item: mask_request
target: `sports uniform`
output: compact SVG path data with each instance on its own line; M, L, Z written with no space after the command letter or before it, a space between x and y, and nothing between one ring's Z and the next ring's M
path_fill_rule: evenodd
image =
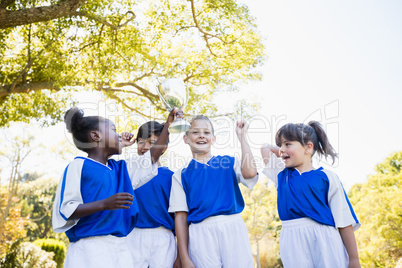
M172 268L176 257L176 242L173 234L174 226L174 219L168 212L169 200L172 182L172 178L173 172L166 167L158 167L158 174L144 185L136 189L135 192L139 208L139 216L135 228L127 237L133 259L134 267L167 268Z
M282 229L280 239L280 249L282 261L285 267L348 267L348 256L337 227L342 228L352 225L355 231L359 228L360 224L356 216L339 179L336 174L321 167L317 169L301 173L295 168L285 168L283 162L273 154L263 172L274 184L278 191L277 202L279 216L282 222Z
M258 176L245 180L241 174L241 163L233 157L227 156L213 156L206 164L198 162L194 159L184 168L174 172L170 200L169 212L188 211L187 220L189 224L189 253L192 261L197 268L208 267L237 267L242 268L253 267L252 255L246 227L240 215L245 205L238 183L242 183L252 189L258 180Z
M77 157L67 166L59 183L54 204L52 221L54 232L65 232L71 243L66 258L64 267L125 267L132 266L131 257L127 244L126 237L132 230L136 223L138 215L138 207L135 197L132 205L127 209L105 210L77 219L69 219L79 205L105 199L119 192L126 192L134 195L133 185L139 186L157 174L157 170L152 163L150 153L142 158L131 158L128 162L134 166L143 166L141 170L133 171L129 176L126 161L109 159L106 165L89 158Z

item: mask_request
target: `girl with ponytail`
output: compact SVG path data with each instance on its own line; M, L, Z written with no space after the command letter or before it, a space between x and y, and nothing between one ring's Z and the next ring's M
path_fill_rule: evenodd
M121 154L123 146L133 145L132 134L122 138L116 131L116 127L110 120L97 116L84 116L84 112L76 106L67 111L64 118L67 130L72 134L74 142L77 148L87 153L87 157L76 157L66 168L62 176L57 190L53 208L52 224L55 232L65 232L70 242L64 266L65 268L112 267L133 267L131 254L126 237L135 227L139 211L134 189L144 184L157 174L157 162L168 140L168 128L177 113L177 109L171 111L155 145L143 157L127 159L128 164L134 168L127 169L127 164L125 160L117 161L109 157L117 154Z
M307 124L296 124L290 123L282 126L276 134L276 146L264 145L261 149L261 153L266 166L263 172L274 184L277 189L277 204L279 216L282 222L282 229L280 237L280 253L284 267L298 267L303 268L318 267L322 268L329 267L360 267L354 232L360 225L341 183L336 174L321 167L313 168L312 158L315 153L324 158L330 157L334 163L337 156L334 149L329 142L326 133L319 122L312 121Z

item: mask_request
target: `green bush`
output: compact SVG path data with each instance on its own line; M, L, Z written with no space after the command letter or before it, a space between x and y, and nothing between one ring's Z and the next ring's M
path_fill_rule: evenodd
M10 247L6 253L1 259L0 257L0 267L7 268L11 268L15 267L15 263L17 263L17 256L19 249L20 245L22 241L21 239L17 239L16 241L12 243Z
M53 260L57 263L57 267L59 268L63 267L64 260L66 255L66 247L64 243L62 241L54 239L39 239L33 242L33 243L38 246L43 250L47 251L48 252L53 252L54 254Z
M56 262L53 259L54 253L43 250L38 246L32 243L28 242L21 242L20 240L13 243L9 250L4 257L0 261L0 267L9 268L24 268L28 267L33 268L56 268L57 266Z

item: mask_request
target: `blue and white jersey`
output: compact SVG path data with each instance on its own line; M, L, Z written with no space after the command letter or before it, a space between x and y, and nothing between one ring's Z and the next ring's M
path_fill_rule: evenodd
M125 161L117 161L110 159L106 165L89 158L77 157L66 168L59 184L56 195L53 211L53 228L55 232L65 232L71 242L75 242L82 238L97 236L113 235L119 237L123 237L129 234L134 227L138 216L138 207L135 199L129 209L105 210L77 219L69 219L79 205L105 199L119 192L126 192L134 195L134 192Z
M280 219L284 221L308 217L321 224L341 228L352 225L355 231L361 226L357 218L340 181L336 174L321 167L315 170L301 173L296 169L290 168L285 168L283 162L273 154L263 172L269 179L273 181L278 192L277 199L277 206Z
M170 194L172 183L172 178L173 172L166 167L158 167L158 175L153 178L148 182L135 190L135 195L137 199L139 210L139 215L135 228L156 228L161 226L174 231L174 220L168 212Z
M244 201L238 183L241 182L249 188L253 188L258 179L258 173L255 178L245 179L241 173L241 162L234 157L226 156L213 156L206 164L198 162L194 159L190 162L186 168L180 169L174 173L173 177L170 201L169 212L183 211L188 212L187 223L198 223L211 216L224 215L229 215L239 213L244 209Z
M128 172L134 189L136 189L147 183L150 180L158 174L158 163L152 163L152 158L149 150L143 155L135 155L130 157L126 160L127 164Z

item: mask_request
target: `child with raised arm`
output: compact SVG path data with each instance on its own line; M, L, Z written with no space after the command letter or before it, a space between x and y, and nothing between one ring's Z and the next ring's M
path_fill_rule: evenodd
M173 233L174 229L174 219L168 211L170 193L171 189L173 171L166 167L162 167L159 161L154 164L158 166L158 174L145 184L134 190L139 209L139 216L135 227L131 233L127 237L130 249L133 259L133 267L166 268L172 268L176 258L176 241ZM135 140L137 143L137 152L139 156L145 155L156 143L163 130L163 125L155 121L149 121L139 127L137 136ZM131 133L122 133L123 141L129 141L134 137ZM168 146L168 141L164 146L163 152L165 152Z
M179 253L182 267L213 268L211 267L250 268L254 267L251 249L245 224L240 215L245 205L238 183L240 182L252 189L257 182L258 176L251 151L246 139L246 135L248 126L243 122L237 122L236 132L241 144L242 156L241 160L226 155L222 156L212 156L211 147L215 141L213 125L207 117L200 115L192 119L190 128L183 137L185 143L189 145L193 158L185 168L177 170L173 175L172 188L170 199L169 212L175 212L175 226Z
M276 134L276 147L269 146L262 146L261 153L266 166L263 172L273 182L277 189L277 204L279 216L282 222L282 229L280 237L280 254L284 267L298 267L303 268L318 267L323 268L330 267L345 268L360 267L354 232L360 225L341 183L336 174L321 167L316 169L312 165L312 156L317 152L320 156L331 157L334 162L336 154L329 142L326 134L321 125L316 121L312 121L307 124L287 124L281 127Z
M140 159L143 168L132 173L130 178L125 160L117 161L109 158L113 155L122 153L121 137L116 131L116 127L111 121L99 116L84 116L83 111L76 107L67 111L64 118L68 131L72 134L74 142L77 148L87 153L88 157L76 157L66 168L57 189L53 210L53 228L55 232L65 232L70 242L65 262L64 267L98 267L133 267L132 260L126 237L132 230L136 224L138 213L138 207L134 192L133 185L139 186L157 174L157 170L152 163L157 161L162 152L164 146L157 146L145 157ZM165 145L167 141L169 124L173 121L176 111L172 111L169 115L167 122L157 142L158 145Z

